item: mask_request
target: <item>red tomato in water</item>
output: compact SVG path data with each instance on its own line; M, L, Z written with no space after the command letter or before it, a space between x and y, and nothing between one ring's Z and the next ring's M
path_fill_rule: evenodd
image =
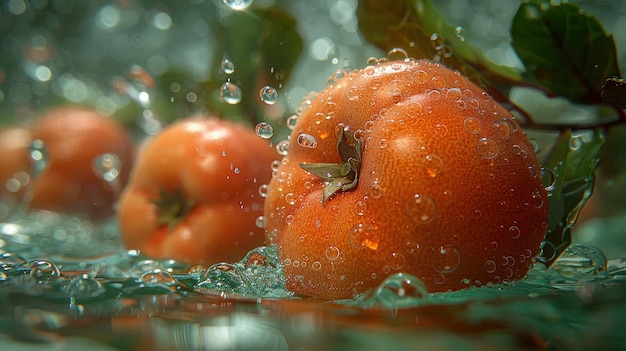
M289 150L271 181L265 207L267 241L277 245L284 268L288 288L298 294L331 298L350 298L380 284L386 277L395 272L410 273L420 278L431 292L454 290L482 284L512 281L523 277L537 254L546 231L548 218L547 197L541 178L541 167L528 140L510 113L464 76L437 63L410 59L383 63L350 73L334 82L304 104L290 137Z
M30 128L11 129L4 134L12 137L2 141L11 143L12 156L2 168L8 170L6 175L2 175L2 179L15 176L17 171L23 174L31 174L31 164L28 156L30 143L34 140L39 140L43 143L47 157L45 168L33 181L31 207L63 213L81 213L89 215L93 220L109 216L115 212L113 206L119 195L112 183L105 181L94 167L94 160L106 154L116 155L119 160L116 180L120 188L124 186L132 165L133 153L132 140L124 128L112 118L104 116L91 108L76 106L67 106L52 109L42 113ZM23 194L29 179L19 189L15 188L19 198Z
M263 212L263 199L259 193L259 186L268 182L271 176L271 163L279 157L268 141L260 138L251 130L231 122L214 118L194 117L178 121L147 142L143 149L133 170L130 183L121 196L119 207L119 217L123 242L129 249L138 249L151 257L176 259L195 264L207 264L238 261L250 250L264 243L263 231L256 226L256 220Z

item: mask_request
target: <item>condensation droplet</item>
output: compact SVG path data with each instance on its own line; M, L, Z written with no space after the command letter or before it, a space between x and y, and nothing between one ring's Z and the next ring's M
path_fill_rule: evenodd
M416 193L415 195L407 200L405 204L404 210L406 215L414 222L418 224L428 223L435 218L437 211L436 203L430 196L418 194Z
M327 259L333 261L339 258L340 254L340 250L336 247L334 246L330 246L326 249L325 254Z
M220 89L220 95L223 101L227 103L232 105L239 104L242 98L242 92L240 88L236 85L230 82L225 82Z
M467 132L471 134L476 134L480 132L481 128L481 122L478 118L474 117L469 117L464 120L464 127Z
M310 148L316 148L318 144L316 138L309 134L303 133L298 135L297 140L298 144L303 147Z
M275 88L268 86L264 86L266 87L261 88L259 94L261 101L268 105L275 105L278 100L278 92Z
M263 122L259 122L255 127L255 131L258 136L264 139L268 139L272 137L274 132L272 127L269 123Z
M497 142L492 139L488 138L481 138L478 142L477 147L477 151L480 157L487 159L492 159L496 157L499 151Z

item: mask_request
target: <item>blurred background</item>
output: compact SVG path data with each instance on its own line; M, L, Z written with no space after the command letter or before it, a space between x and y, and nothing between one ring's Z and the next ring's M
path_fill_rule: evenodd
M0 11L0 126L28 125L44 110L57 105L77 104L90 106L121 121L139 138L157 131L146 128L145 118L153 118L163 124L193 113L212 112L253 125L263 120L274 126L276 138L284 138L287 132L284 121L295 112L307 93L322 89L335 71L364 67L369 57L382 57L386 54L367 43L359 33L356 12L357 0L329 0L311 1L271 0L102 1L90 0L2 0ZM575 241L597 244L609 257L619 255L626 242L625 202L623 198L626 187L626 128L622 126L611 130L597 177L595 193L583 214L575 234ZM490 60L513 67L523 67L510 45L509 26L521 1L479 0L442 0L435 3L450 22L462 27L468 42L481 48ZM600 18L607 32L614 34L622 64L626 61L626 32L622 29L626 20L626 3L618 1L575 1L584 11ZM594 114L593 108L572 105L561 99L549 99L538 93L524 92L511 97L520 101L531 99L535 107L531 112L538 116ZM259 99L259 89L267 84L278 91L278 103L269 106ZM227 81L237 86L239 95L228 103L224 98L224 85ZM278 43L268 48L268 42Z

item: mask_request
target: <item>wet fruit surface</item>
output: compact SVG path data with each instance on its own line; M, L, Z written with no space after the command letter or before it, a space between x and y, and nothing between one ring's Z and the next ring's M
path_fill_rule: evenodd
M263 213L263 199L258 191L259 185L268 182L271 175L270 165L278 156L268 142L256 136L254 131L224 120L213 118L195 117L181 120L170 126L145 145L131 176L131 181L120 198L119 215L122 237L127 248L140 250L145 254L153 257L178 259L192 264L205 264L238 261L250 250L264 243L263 231L255 225L256 218Z
M278 247L290 290L300 294L334 298L348 298L377 285L392 272L408 272L422 279L431 292L516 280L524 276L543 239L548 219L547 196L541 181L541 168L526 137L509 112L463 76L438 64L426 61L406 60L382 63L349 73L330 82L326 89L303 103L291 135L288 152L270 181L265 210L267 240Z

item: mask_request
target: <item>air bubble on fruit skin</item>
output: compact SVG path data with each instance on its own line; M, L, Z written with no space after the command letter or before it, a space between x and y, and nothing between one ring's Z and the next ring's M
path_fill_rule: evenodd
M259 122L255 127L255 131L258 136L264 139L268 139L272 137L273 135L273 128L269 123L263 122Z
M377 183L375 182L372 186L370 190L369 195L376 199L380 198L382 195L382 190L381 186Z
M488 260L484 262L484 268L487 273L494 273L497 267L496 263L492 260Z
M474 117L467 117L464 121L464 128L468 133L473 134L477 134L480 132L481 128L481 122L478 118Z
M259 195L263 198L267 197L269 192L269 185L267 184L261 184L263 185L259 186Z
M427 195L425 195L416 193L405 202L404 211L407 216L415 223L420 224L424 224L429 222L433 220L437 213L437 207L434 199Z
M413 254L418 250L420 249L420 245L417 242L410 240L406 242L404 246L405 251L409 254Z
M333 246L330 246L326 249L325 254L327 259L333 261L338 259L340 255L340 251L337 247Z
M417 84L424 84L427 82L428 78L428 74L426 71L422 70L417 70L413 75Z
M441 158L437 155L427 155L423 158L422 162L425 172L428 177L433 178L442 172L444 166Z
M372 131L374 125L374 121L373 120L369 120L364 123L364 127L365 131L370 132Z
M447 90L446 95L447 98L452 101L457 101L461 99L462 99L463 96L461 90L458 88L451 88Z
M494 129L495 129L499 136L500 136L505 140L509 140L511 136L512 130L510 124L506 121L497 121L493 123Z
M410 102L406 104L407 112L407 116L412 118L421 116L422 114L423 108L420 102Z
M320 270L322 266L320 262L318 261L316 261L312 263L311 267L314 271L318 271Z
M438 248L432 248L435 254L431 263L432 268L437 272L441 274L448 274L456 271L461 264L461 255L459 249L452 245L446 245Z
M363 201L356 201L354 205L354 210L357 215L362 216L365 214L367 206L366 205Z
M428 98L429 98L434 101L438 101L440 99L441 95L441 93L437 90L430 90L427 94Z
M347 96L350 101L355 101L359 99L359 90L357 86L352 86L348 89Z
M408 58L409 56L407 52L404 49L400 48L392 48L387 54L387 58L389 61L404 60Z
M266 217L264 216L258 216L255 222L256 226L261 229L265 228L266 224Z
M403 268L405 264L405 259L403 254L394 252L393 254L392 252L391 258L389 261L391 268L395 270L399 270Z
M367 248L373 250L377 250L379 243L379 239L375 231L374 227L369 224L357 223L350 229L349 236L349 241L351 245L355 248L359 249L363 249Z
M318 143L315 137L309 134L303 133L302 133L298 135L297 140L298 144L303 147L308 148L316 148L318 144Z
M481 138L477 144L477 151L480 157L487 159L493 159L499 154L498 145L493 139L487 138Z
M291 205L295 205L295 197L294 193L290 192L286 194L284 198L287 203Z
M509 232L511 236L512 239L518 239L521 235L521 231L519 227L514 225L510 227L509 228Z

